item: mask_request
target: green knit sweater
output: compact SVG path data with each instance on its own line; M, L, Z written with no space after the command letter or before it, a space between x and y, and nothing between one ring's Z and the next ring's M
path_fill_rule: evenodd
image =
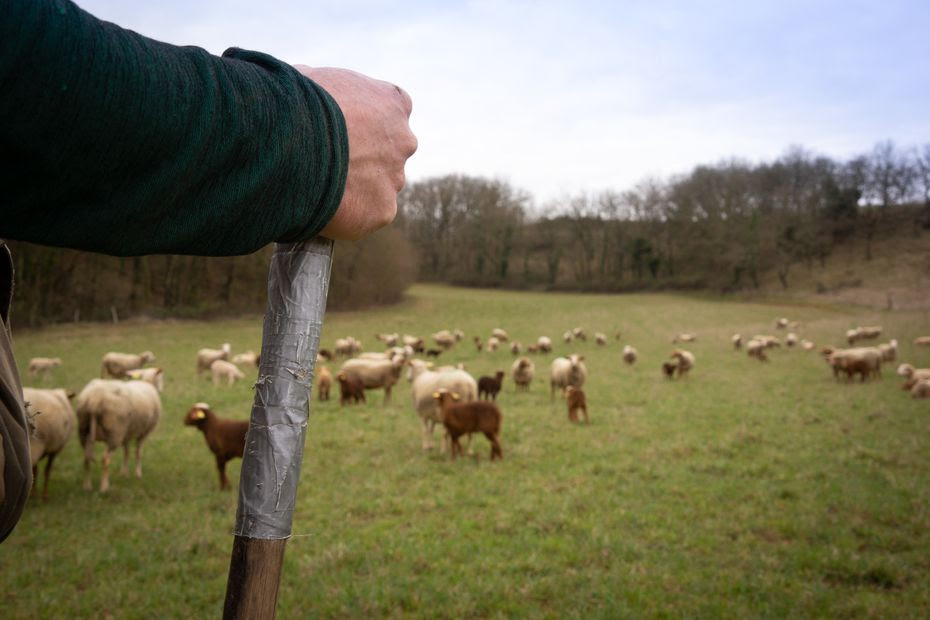
M348 165L348 138L342 114L334 100L320 87L280 61L261 53L230 48L220 59L199 48L168 45L99 20L65 0L0 0L0 153L0 237L118 255L161 253L234 255L252 252L272 241L296 241L311 238L332 218L342 197Z

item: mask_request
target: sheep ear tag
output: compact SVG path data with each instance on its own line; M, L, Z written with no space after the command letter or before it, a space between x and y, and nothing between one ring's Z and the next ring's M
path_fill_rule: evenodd
M456 393L452 393L452 399L456 401L460 399L460 396Z
M438 392L434 392L432 396L433 396L434 399L438 399L440 397L440 393L437 391Z
M204 411L202 409L198 409L195 414L194 418L199 420L204 419L205 419L206 415Z

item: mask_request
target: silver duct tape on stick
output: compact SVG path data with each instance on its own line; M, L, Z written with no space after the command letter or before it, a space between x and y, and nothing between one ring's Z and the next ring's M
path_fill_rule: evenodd
M328 290L333 242L319 237L307 242L276 245L269 270L268 287L268 306L264 320L261 360L240 478L237 517L223 615L227 619L274 618L286 543L290 536L309 413L311 386Z

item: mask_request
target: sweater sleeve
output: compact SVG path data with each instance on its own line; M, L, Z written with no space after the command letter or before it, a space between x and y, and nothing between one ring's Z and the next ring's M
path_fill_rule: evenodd
M261 53L230 48L219 58L199 48L167 45L95 18L67 0L0 0L0 150L6 155L0 167L0 237L124 256L163 253L228 256L252 252L272 241L300 241L316 235L332 217L341 201L348 167L348 138L342 113L328 93L287 64Z

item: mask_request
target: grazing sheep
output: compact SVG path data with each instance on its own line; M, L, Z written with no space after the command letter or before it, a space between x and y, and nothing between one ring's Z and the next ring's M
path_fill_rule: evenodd
M481 432L486 436L491 444L491 450L490 459L503 458L502 451L499 440L502 414L495 403L484 401L459 402L460 398L458 394L441 388L432 394L439 405L441 413L441 418L451 441L451 459L454 460L457 454L462 454L462 448L458 439L463 435L470 435L475 432Z
M397 382L406 360L401 356L396 356L389 360L370 360L354 358L346 361L339 372L357 376L365 389L384 388L384 405L387 406L390 402L392 386Z
M583 328L579 327L575 327L572 331L572 335L576 340L586 341L586 333Z
M422 438L422 449L427 450L432 449L432 436L435 425L442 423L441 411L438 403L433 397L433 393L440 389L446 389L459 394L463 402L469 402L477 400L478 390L477 382L469 373L462 369L456 368L435 371L429 370L429 364L420 360L410 360L408 378L411 382L412 399L414 408L421 420L423 433Z
M746 346L746 350L749 357L753 357L762 362L768 361L768 358L765 353L766 348L765 343L757 339L753 338L748 341Z
M115 378L123 378L127 371L143 367L147 363L154 361L155 357L153 353L149 351L145 351L140 354L129 354L113 352L106 353L102 358L101 367L101 377L105 378L109 376Z
M344 372L339 372L336 377L340 385L340 406L353 403L357 404L366 402L364 386L360 378L352 374Z
M521 354L521 343L514 341L515 342L511 343L510 349L511 353L516 356Z
M494 328L492 331L492 336L496 338L501 342L505 342L509 340L509 336L505 330L498 328Z
M693 368L695 361L695 356L690 352L685 350L677 349L672 352L671 357L677 359L677 373L679 378L688 373Z
M672 343L674 344L680 342L686 342L690 343L696 341L696 335L689 333L681 333L672 338Z
M815 344L811 341L806 339L802 339L800 343L801 348L806 351L810 351L815 348Z
M207 403L200 402L195 404L188 412L184 419L184 425L194 426L203 432L207 445L214 454L219 476L220 490L230 489L230 485L225 470L226 463L233 458L243 458L249 421L224 419L215 414Z
M917 346L930 346L930 336L922 336L914 339L913 344Z
M500 344L500 342L496 337L492 336L487 340L487 352L496 352Z
M501 390L503 378L505 374L503 370L497 370L494 376L483 376L478 379L478 392L479 398L485 398L496 401L496 396Z
M552 351L552 342L550 338L545 336L540 336L537 340L537 346L539 351L543 353L548 353Z
M786 318L780 318L775 321L775 328L778 329L785 329L787 328L789 324L789 320Z
M629 345L625 345L622 352L622 359L629 365L633 365L637 360L638 354L637 350L633 347Z
M661 368L664 376L668 379L672 379L677 369L677 363L667 361L662 363Z
M896 359L898 343L896 339L892 339L891 341L877 345L877 347L881 353L883 361L895 361Z
M236 355L232 359L232 363L239 365L246 365L258 368L260 364L260 355L250 350Z
M222 359L216 359L210 367L214 387L218 385L225 379L227 386L232 386L237 379L243 379L245 376L235 364Z
M347 336L346 338L337 339L334 346L334 353L338 356L348 357L360 353L363 349L362 342L351 336Z
M570 344L573 340L573 336L571 331L567 331L563 333L563 340L566 344Z
M781 343L779 339L773 336L769 335L756 335L751 339L761 342L763 347L766 349L780 347Z
M570 385L566 389L566 396L569 422L580 422L579 412L583 413L585 425L590 423L587 409L585 393L581 389Z
M196 371L198 376L201 376L203 371L211 368L214 361L219 360L228 361L230 356L231 348L229 343L224 343L220 349L202 348L197 352L196 361Z
M916 382L912 387L910 392L912 397L916 399L921 398L930 398L930 379L925 379Z
M798 341L798 336L792 332L787 334L785 339L785 343L787 347L794 347Z
M587 377L587 371L584 361L584 357L573 353L569 358L561 357L556 358L551 364L550 369L550 389L551 401L554 401L556 388L563 392L570 385L578 388L582 387Z
M454 335L447 330L442 330L431 335L431 337L438 347L447 350L454 346L457 341Z
M146 381L155 387L158 392L162 392L164 387L164 373L162 368L150 367L130 370L125 375L128 379Z
M741 349L742 343L742 338L740 334L735 334L731 337L731 341L735 350L738 351Z
M605 334L598 332L594 334L595 338L595 341L598 346L605 346L607 342L607 338Z
M540 351L538 345L534 344L532 345L528 345L527 348L527 352L533 354L539 353Z
M930 369L917 369L909 363L903 363L898 366L896 373L897 374L907 379L916 378L919 380L924 379L930 379Z
M408 346L412 348L416 353L421 353L424 351L425 347L423 339L409 334L404 334L402 337L402 342L404 346Z
M103 441L106 445L101 464L102 468L100 487L100 493L109 490L109 465L112 451L121 445L124 450L122 473L128 476L129 445L134 439L136 447L136 476L141 478L142 472L141 460L143 443L156 426L161 414L161 402L156 388L147 382L92 379L77 397L76 405L79 439L85 450L84 467L85 472L84 489L91 490L90 466L93 459L94 441Z
M49 375L53 369L59 366L62 362L60 358L36 357L31 359L28 365L28 371L30 376L35 378L40 376L45 377Z
M333 378L332 374L328 367L323 366L316 367L315 377L318 390L318 397L319 401L327 401L330 399L330 395Z
M477 352L480 353L482 352L484 343L480 336L474 336L473 339L476 349Z
M511 375L517 391L529 391L530 385L534 376L535 371L535 367L532 361L526 357L521 357L515 361L511 367Z
M384 343L388 347L392 347L396 346L400 340L400 335L396 333L390 334L376 334L376 339Z
M845 372L849 381L856 374L860 374L860 383L873 376L881 378L881 364L882 358L881 353L877 348L871 347L856 348L832 350L824 357L833 370L834 377L838 378L840 372Z
M455 342L457 342L461 341L464 337L464 333L462 330L458 329L454 329L452 333Z
M55 459L73 433L75 426L75 416L69 399L75 395L63 389L38 389L23 387L23 395L26 411L34 426L34 432L29 436L30 452L34 483L33 492L38 484L38 464L44 457L46 461L44 475L44 483L41 498L47 500L50 473Z
M874 339L879 337L882 332L882 326L859 326L853 329L847 330L846 335L848 343L851 345L860 340Z

